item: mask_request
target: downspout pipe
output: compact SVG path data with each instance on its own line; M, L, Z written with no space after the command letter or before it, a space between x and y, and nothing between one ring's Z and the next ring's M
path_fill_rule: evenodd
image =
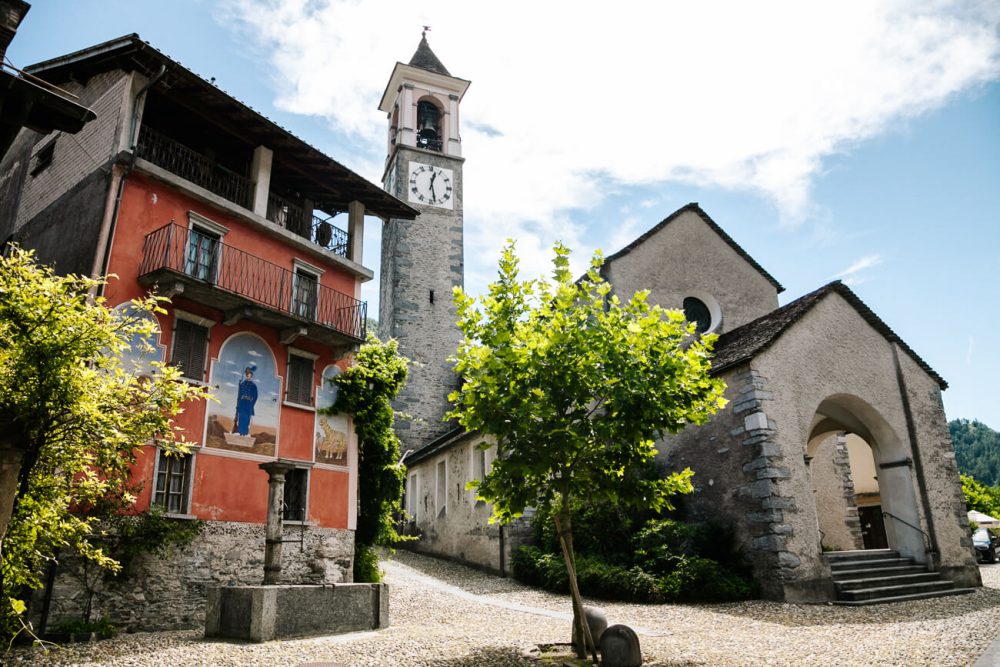
M105 221L102 227L98 243L103 246L103 252L99 259L100 267L98 271L98 259L95 258L93 277L100 278L106 276L109 267L111 248L126 180L133 169L137 158L136 153L138 122L141 108L140 103L144 98L150 88L158 82L166 73L167 67L163 63L158 71L136 94L133 100L133 106L128 135L130 156L127 166L123 169L116 164L112 169L112 176L109 191L109 201L114 191L114 200L107 203L105 210ZM97 294L102 295L104 291L104 283L98 287Z

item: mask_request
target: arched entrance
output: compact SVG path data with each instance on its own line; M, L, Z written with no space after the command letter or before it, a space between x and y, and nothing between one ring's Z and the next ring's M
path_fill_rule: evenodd
M912 474L912 460L907 449L894 431L876 410L856 396L837 395L825 399L817 409L812 422L806 450L811 477L822 549L838 551L891 548L920 562L926 561L926 544Z

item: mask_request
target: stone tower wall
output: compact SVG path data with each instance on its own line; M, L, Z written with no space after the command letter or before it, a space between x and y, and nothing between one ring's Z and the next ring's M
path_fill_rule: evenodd
M391 194L407 202L409 162L413 161L453 170L453 206L451 210L413 204L421 213L414 221L390 219L383 228L381 266L379 333L381 338L393 337L399 341L400 353L414 361L407 384L394 405L395 410L409 414L410 418L397 419L396 426L404 451L420 446L448 430L451 426L442 420L450 405L447 396L456 386L456 377L448 360L456 351L461 335L456 325L456 309L452 299L453 286L463 286L462 160L426 150L400 147L394 157L397 177Z

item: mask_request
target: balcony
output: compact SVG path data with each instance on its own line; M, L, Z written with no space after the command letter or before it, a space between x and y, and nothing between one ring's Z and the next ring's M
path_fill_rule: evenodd
M146 285L158 284L163 292L174 294L182 293L186 298L222 310L224 323L232 324L243 318L252 319L279 330L285 344L302 335L334 348L352 346L364 340L366 332L366 303L317 283L314 279L279 266L239 249L225 244L217 238L171 223L152 232L145 237L138 280Z
M250 179L196 151L143 124L140 129L138 142L136 146L136 156L146 160L245 209L252 210L255 185ZM348 251L347 232L331 224L332 216L324 219L314 215L311 206L307 210L305 201L298 203L269 191L265 215L266 219L294 233L339 256L346 257ZM246 172L250 167L245 164L242 170Z
M138 142L136 146L136 155L227 200L245 208L250 208L254 185L250 180L201 154L143 124L140 130Z

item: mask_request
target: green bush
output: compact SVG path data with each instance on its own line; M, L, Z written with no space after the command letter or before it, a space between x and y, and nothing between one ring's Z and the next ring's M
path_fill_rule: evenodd
M750 598L757 592L749 580L709 559L693 556L681 556L674 558L675 566L669 575L660 577L650 574L637 565L629 568L607 563L593 556L582 555L577 558L578 585L586 594L601 598L640 602L725 602ZM512 562L515 579L556 592L568 593L568 582L565 567L561 556L545 552L535 547L523 547L514 553Z
M378 583L382 581L383 573L379 565L378 553L374 547L357 542L355 542L355 550L353 572L353 578L355 583Z
M95 633L101 636L116 636L119 629L104 618L94 621L75 620L63 622L55 626L51 629L51 633L58 634L86 634Z

